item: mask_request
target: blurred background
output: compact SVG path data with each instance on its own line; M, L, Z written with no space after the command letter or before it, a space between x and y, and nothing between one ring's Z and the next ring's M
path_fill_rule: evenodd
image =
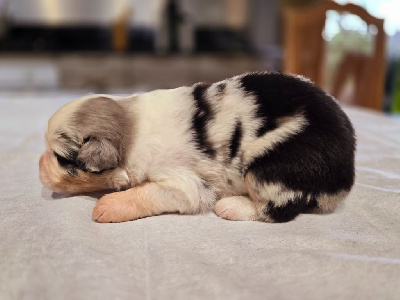
M159 88L172 88L201 81L212 82L248 71L265 70L281 71L306 75L323 88L337 97L341 102L395 114L400 114L400 19L398 15L400 4L399 0L355 0L351 1L305 0L0 0L0 98L9 98L16 95L52 95L56 97L75 97L89 92L102 93L127 94Z

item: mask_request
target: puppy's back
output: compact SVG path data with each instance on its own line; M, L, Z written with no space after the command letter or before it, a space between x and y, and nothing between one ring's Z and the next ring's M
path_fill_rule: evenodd
M254 143L249 145L262 145L258 151L253 151L254 155L247 159L246 172L248 187L253 190L254 197L267 203L262 212L266 218L275 221L286 221L291 219L301 212L316 208L323 211L331 211L347 195L354 183L354 164L355 142L354 130L348 118L334 99L308 80L302 78L276 73L255 73L246 75L241 78L241 85L246 92L254 96L257 104L257 116L265 121L257 130L257 138Z

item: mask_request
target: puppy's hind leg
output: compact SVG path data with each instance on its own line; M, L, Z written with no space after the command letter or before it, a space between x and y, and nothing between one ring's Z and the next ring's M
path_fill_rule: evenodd
M236 196L224 198L217 202L214 209L216 214L222 218L230 220L241 221L248 221L252 220L270 222L287 222L294 219L298 214L308 212L314 210L318 205L316 198L314 196L298 191L289 190L283 184L277 183L274 184L265 182L259 182L250 171L245 177L245 181L249 196Z
M236 221L250 221L258 219L257 214L257 210L253 202L249 197L245 196L233 196L229 197L223 198L216 203L214 209L215 213L220 217L224 219Z
M263 182L262 180L258 179L250 172L245 176L245 181L250 197L254 203L257 211L258 220L268 222L287 222L292 220L301 213L304 213L312 211L318 207L318 203L315 196L301 191L295 191L287 188L284 184L280 183Z

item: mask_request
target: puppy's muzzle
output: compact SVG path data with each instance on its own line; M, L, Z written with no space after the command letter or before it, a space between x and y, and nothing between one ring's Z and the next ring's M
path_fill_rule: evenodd
M48 171L49 161L49 154L50 153L46 152L42 154L39 160L39 176L40 180L44 186L50 189L54 188L53 187L53 185L49 177Z

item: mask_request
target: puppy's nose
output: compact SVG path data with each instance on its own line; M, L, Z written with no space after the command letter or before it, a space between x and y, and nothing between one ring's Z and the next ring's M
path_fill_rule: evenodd
M41 156L39 160L39 169L41 169L41 170L45 167L46 163L47 160L48 162L48 152L46 152L48 151L44 152Z
M40 180L44 186L49 187L49 183L50 183L47 173L46 162L46 152L42 154L39 160L39 176Z
M42 154L39 160L39 167L41 170L43 166L44 156L45 154Z

